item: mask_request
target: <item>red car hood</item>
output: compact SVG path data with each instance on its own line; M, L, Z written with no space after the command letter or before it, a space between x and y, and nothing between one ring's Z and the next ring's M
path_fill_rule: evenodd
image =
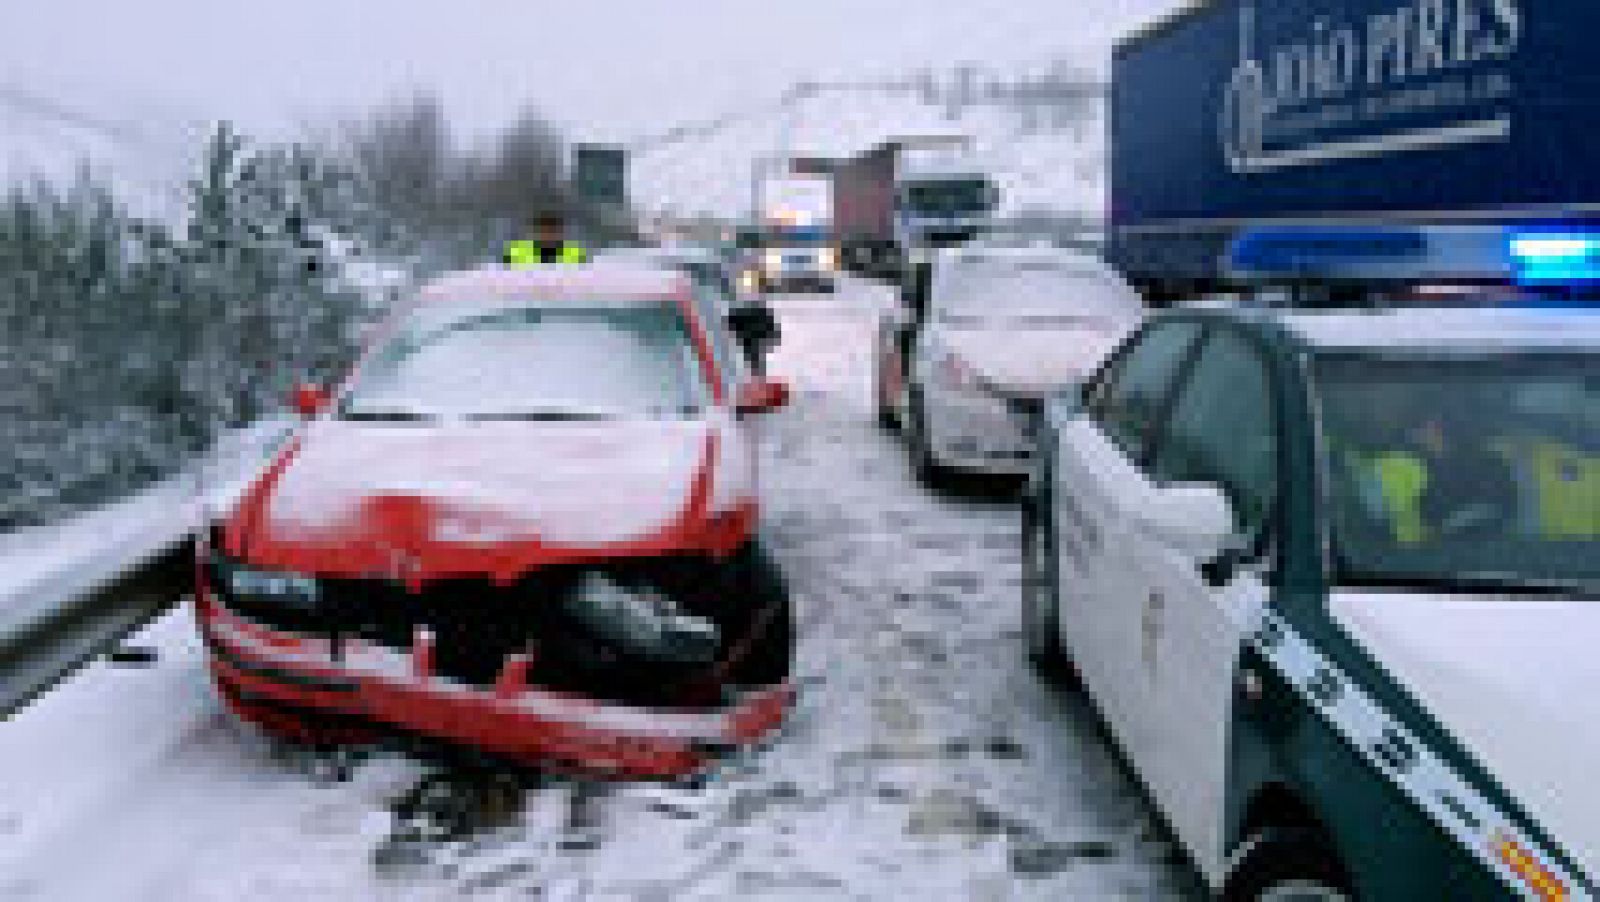
M328 420L314 422L250 490L222 535L228 550L255 565L327 576L384 576L416 583L445 576L486 575L506 581L540 565L599 557L661 553L678 550L730 551L744 539L753 516L748 467L738 466L729 422L714 417L702 420L619 419L590 422L483 422L444 424L375 424Z

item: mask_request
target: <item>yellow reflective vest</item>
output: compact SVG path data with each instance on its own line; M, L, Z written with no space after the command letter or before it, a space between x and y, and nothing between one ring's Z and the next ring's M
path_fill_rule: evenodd
M543 261L538 242L531 240L515 240L507 244L504 257L507 266L516 268L541 265ZM588 256L587 250L580 245L564 241L559 251L556 262L562 264L582 264L587 262Z
M1514 440L1497 443L1496 453L1512 467L1519 488L1521 529L1531 536L1546 540L1586 540L1600 537L1600 459L1564 442L1547 440ZM1360 477L1369 489L1375 490L1393 539L1401 545L1414 545L1428 540L1431 530L1422 513L1422 498L1429 485L1428 465L1421 457L1400 450L1356 458Z
M1402 452L1390 452L1371 459L1368 463L1381 491L1393 536L1400 545L1419 544L1428 538L1429 530L1422 512L1422 499L1430 480L1426 463L1418 456Z
M1527 521L1541 539L1578 540L1600 538L1600 457L1586 453L1579 447L1556 440L1538 438L1503 442L1500 452L1514 465L1522 495L1531 502Z

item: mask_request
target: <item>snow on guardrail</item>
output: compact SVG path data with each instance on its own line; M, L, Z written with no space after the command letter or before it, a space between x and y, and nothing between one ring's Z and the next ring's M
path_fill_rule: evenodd
M206 511L222 509L236 499L293 429L297 420L280 416L224 435L205 458L165 481L118 502L53 523L0 536L0 663L77 605L91 601L103 589L162 556L187 539L200 523Z

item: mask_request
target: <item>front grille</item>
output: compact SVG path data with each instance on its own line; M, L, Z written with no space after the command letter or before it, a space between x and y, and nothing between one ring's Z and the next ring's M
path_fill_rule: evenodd
M675 600L686 612L713 620L722 634L724 654L747 631L749 619L761 606L739 566L696 556L630 560L604 566L561 566L541 568L504 587L480 578L431 581L416 592L390 580L332 578L321 581L321 600L314 620L221 598L224 604L270 627L337 638L355 636L400 651L410 651L417 627L427 627L434 635L434 668L441 675L479 686L491 686L509 654L524 652L531 655L530 684L625 703L663 707L694 707L716 701L711 679L715 665L663 662L631 656L609 645L564 610L563 603L585 575L596 570L626 586L649 586Z

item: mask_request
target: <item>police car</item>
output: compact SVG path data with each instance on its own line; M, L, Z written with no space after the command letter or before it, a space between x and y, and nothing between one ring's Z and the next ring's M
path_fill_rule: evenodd
M1206 881L1226 899L1595 899L1600 871L1600 702L1600 353L1600 309L1511 285L1478 291L1471 306L1306 311L1233 305L1173 309L1151 319L1083 386L1050 399L1036 423L1041 451L1025 504L1024 632L1030 657L1050 674L1070 676L1094 698L1114 737ZM1532 284L1584 278L1600 258L1600 240L1569 236L1511 237L1505 257ZM1425 253L1426 241L1411 251L1380 250L1386 267ZM1503 294L1518 302L1490 308L1478 302Z

